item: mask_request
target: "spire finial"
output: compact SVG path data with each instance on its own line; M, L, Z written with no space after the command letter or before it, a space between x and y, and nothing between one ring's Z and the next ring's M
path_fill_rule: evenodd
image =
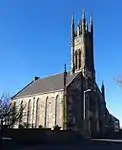
M88 22L86 20L86 31L88 31Z
M80 21L78 21L77 26L77 30L76 28L77 32L77 36L79 36L80 32Z
M104 85L104 81L102 79L102 85Z
M78 20L78 25L80 25L80 20Z
M90 13L90 25L92 25L93 24L92 13L91 11Z
M102 79L102 84L101 89L104 100L105 98L105 88L103 80Z
M72 12L71 25L71 40L73 43L74 35L74 27L75 29L74 20L74 12Z
M104 88L104 81L102 79L102 86L100 87Z
M85 20L86 22L85 17L85 12L83 7L82 12L82 33L84 36L85 32Z
M93 24L92 13L90 13L90 32L94 33L93 32Z
M82 10L82 19L85 19L85 11L83 7Z
M66 74L66 64L64 64L64 71Z
M72 23L74 23L74 12L72 12Z

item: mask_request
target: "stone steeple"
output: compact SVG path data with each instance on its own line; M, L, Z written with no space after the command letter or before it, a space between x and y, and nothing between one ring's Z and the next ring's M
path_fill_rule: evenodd
M77 72L81 70L84 76L86 75L94 80L95 80L95 72L94 65L93 48L93 20L91 14L90 17L90 27L88 27L88 25L87 21L85 17L85 13L84 9L82 9L82 13L80 21L79 20L77 25L76 26L76 30L75 27L74 18L74 14L72 15L71 30L71 72L72 74Z

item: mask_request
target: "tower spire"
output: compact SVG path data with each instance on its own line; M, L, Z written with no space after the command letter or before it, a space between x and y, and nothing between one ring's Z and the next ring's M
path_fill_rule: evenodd
M72 12L72 24L74 24L74 12Z
M84 76L85 76L86 68L86 53L85 48L86 50L86 44L85 46L86 42L86 36L85 32L86 34L85 29L86 24L85 17L85 12L83 7L82 10L82 58L80 58L85 60L81 63L81 67L83 71ZM84 58L83 56L84 54Z
M85 27L86 23L85 18L85 12L83 7L82 12L82 34L85 34Z
M73 39L74 35L74 12L72 12L71 25L71 41Z
M71 74L75 73L79 71L83 71L82 72L84 76L86 75L90 78L95 81L95 74L94 63L93 46L93 33L92 35L89 31L89 28L87 20L85 15L85 11L83 7L82 10L82 12L80 20L80 22L78 22L77 26L75 26L74 19L74 13L72 13L71 26ZM92 15L90 15L90 19L91 31L93 31L93 26Z
M73 42L74 38L75 31L74 18L74 12L72 12L71 23L71 42Z
M71 41L73 41L74 37L74 29L75 31L74 27L75 29L74 24L74 12L72 12L71 23Z
M74 73L74 41L75 31L74 18L74 12L72 12L71 26L71 72Z
M64 72L66 75L66 64L64 64Z
M85 11L83 7L82 10L82 20L85 19Z
M105 88L103 80L102 83L101 89L102 95L105 101Z
M77 29L77 36L79 36L80 32L80 21L79 19L77 26L76 31Z
M88 22L86 20L86 22L85 29L87 33L88 30Z
M93 36L93 24L92 13L90 13L90 31Z

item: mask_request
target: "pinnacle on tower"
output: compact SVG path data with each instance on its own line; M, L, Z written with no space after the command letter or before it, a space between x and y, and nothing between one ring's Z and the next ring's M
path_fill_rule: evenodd
M74 27L75 29L74 24L74 13L72 13L71 26L71 41L73 41L74 35Z
M85 12L83 7L82 12L82 34L85 34Z
M105 98L105 87L103 81L102 82L101 90L104 100Z
M78 20L78 25L80 25L80 20Z
M85 29L87 33L88 30L88 24L86 20L86 22Z
M72 19L71 23L73 26L74 22L74 12L72 12Z
M93 33L93 24L92 13L90 13L90 32Z
M82 20L85 19L85 11L83 7L82 12Z
M79 19L77 26L76 31L77 29L77 37L80 33L80 21Z
M90 24L92 24L93 23L92 14L91 12L90 14Z
M104 83L102 79L102 84L101 89L104 88Z
M64 64L64 72L66 72L66 64Z
M64 74L66 75L67 74L66 65L65 63L64 65Z

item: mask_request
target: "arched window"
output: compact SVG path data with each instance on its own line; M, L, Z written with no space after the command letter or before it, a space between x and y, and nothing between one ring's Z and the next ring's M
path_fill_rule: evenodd
M48 116L47 108L48 98L47 96L45 103L45 116L44 127L48 127L48 117L47 114Z
M77 50L75 53L75 68L76 70L78 66L77 65Z
M36 102L36 118L35 127L38 128L39 124L39 97Z
M81 52L79 48L79 68L81 68Z
M28 102L28 106L27 119L27 124L29 128L31 123L31 121L30 123L31 119L31 98Z
M19 119L19 126L22 125L23 113L23 102L22 100L20 106Z
M58 96L57 94L55 101L55 126L58 125Z

